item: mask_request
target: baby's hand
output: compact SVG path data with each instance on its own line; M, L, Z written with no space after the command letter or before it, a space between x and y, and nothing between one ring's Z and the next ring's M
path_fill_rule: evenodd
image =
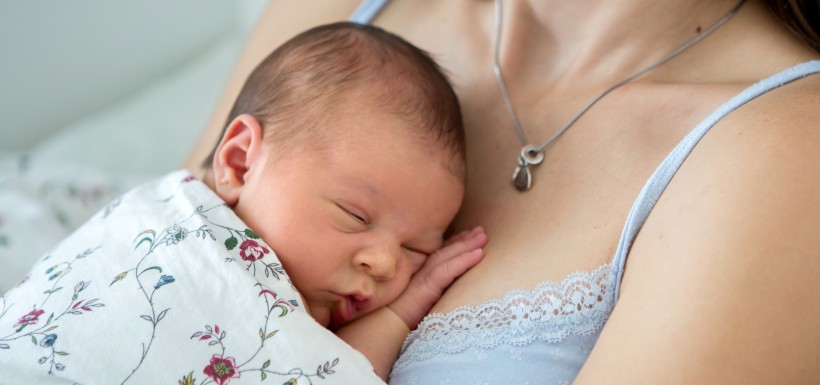
M420 270L414 274L405 290L388 308L401 318L411 330L415 329L424 317L441 296L446 288L459 276L477 264L483 257L483 248L488 240L483 228L477 227L470 231L464 231L449 238L442 248L429 256Z

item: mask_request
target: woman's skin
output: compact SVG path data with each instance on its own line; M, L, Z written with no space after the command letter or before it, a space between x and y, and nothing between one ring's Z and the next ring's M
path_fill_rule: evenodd
M714 127L690 155L653 210L631 249L618 304L575 384L660 383L743 384L810 383L820 377L820 293L815 282L820 273L820 126L820 76L811 76L768 93L733 112ZM430 52L448 72L461 100L468 137L468 181L465 202L455 224L456 231L483 225L490 239L483 262L456 281L433 310L443 312L501 297L516 288L533 289L539 282L559 280L576 271L588 271L611 261L627 213L646 180L671 149L710 112L750 85L794 64L820 57L772 17L764 4L751 0L725 26L669 62L606 96L547 150L544 163L534 169L532 190L520 194L510 183L520 145L507 115L492 71L494 3L487 0L394 0L373 22ZM501 63L511 98L529 140L539 145L602 90L654 62L710 25L735 6L736 0L633 0L615 1L505 0ZM272 2L260 19L204 135L186 166L202 174L199 164L215 144L233 99L253 66L284 40L311 26L348 18L359 1Z

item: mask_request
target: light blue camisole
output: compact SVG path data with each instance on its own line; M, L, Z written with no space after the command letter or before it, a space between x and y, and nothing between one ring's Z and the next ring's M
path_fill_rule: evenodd
M560 282L543 282L533 291L515 290L503 298L489 301L475 307L462 307L445 314L436 313L428 315L406 340L390 378L390 384L448 385L475 384L571 384L587 358L617 301L628 250L652 208L683 162L699 141L718 121L742 105L767 92L790 82L820 71L820 61L811 61L789 68L750 87L721 106L693 129L668 155L645 184L634 203L625 223L613 260L591 272L574 273ZM362 3L350 20L367 24L382 8L388 0L362 1Z

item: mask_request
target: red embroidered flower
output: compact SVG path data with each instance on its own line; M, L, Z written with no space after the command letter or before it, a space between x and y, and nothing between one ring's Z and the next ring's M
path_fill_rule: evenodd
M260 244L252 239L249 239L242 242L240 246L240 255L242 259L248 261L252 262L263 258L265 254L267 254L271 251L265 246Z
M203 372L219 385L223 385L230 381L231 378L239 378L240 374L236 369L235 359L231 357L225 358L215 354L208 365L204 368Z
M32 325L36 324L39 320L39 316L41 316L44 312L44 310L33 309L32 311L25 315L21 317L15 325L15 327L26 325Z

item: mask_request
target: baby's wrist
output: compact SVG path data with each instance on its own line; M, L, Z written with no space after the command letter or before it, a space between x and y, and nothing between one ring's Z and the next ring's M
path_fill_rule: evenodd
M400 298L385 307L392 313L395 314L398 319L400 319L409 330L414 330L418 325L426 314L429 309L428 307L420 306L414 304L410 301Z
M387 306L382 310L386 313L392 315L388 317L396 321L390 324L400 325L404 333L407 334L414 329L414 326L408 325L407 321L402 316L389 306Z

